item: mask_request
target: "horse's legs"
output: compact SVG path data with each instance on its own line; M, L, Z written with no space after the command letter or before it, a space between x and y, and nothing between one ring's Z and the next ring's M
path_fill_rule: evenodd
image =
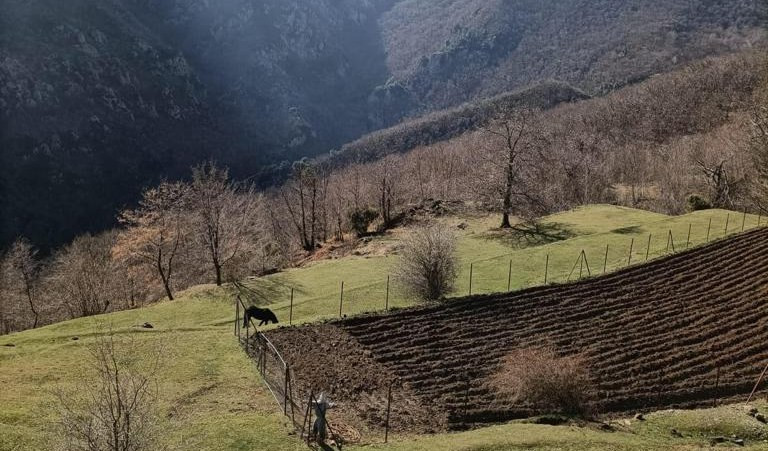
M265 320L262 320L259 324L259 326L261 326L265 324Z

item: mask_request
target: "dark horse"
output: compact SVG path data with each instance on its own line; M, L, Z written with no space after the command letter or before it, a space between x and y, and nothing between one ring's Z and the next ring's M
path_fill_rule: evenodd
M252 317L261 321L258 325L261 326L265 324L269 324L271 322L277 324L278 320L274 313L269 309L263 309L253 306L251 306L245 309L244 316L243 327L247 327L247 323Z

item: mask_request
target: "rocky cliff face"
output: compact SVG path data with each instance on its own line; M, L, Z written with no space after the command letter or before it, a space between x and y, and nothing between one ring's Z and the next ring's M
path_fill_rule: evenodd
M83 231L97 231L112 223L116 209L135 200L142 186L186 175L190 165L210 157L232 166L236 175L268 179L267 166L326 151L369 132L414 116L551 79L561 80L594 94L702 56L730 51L761 43L758 0L573 0L151 0L0 0L0 245L22 233L42 245L56 245Z

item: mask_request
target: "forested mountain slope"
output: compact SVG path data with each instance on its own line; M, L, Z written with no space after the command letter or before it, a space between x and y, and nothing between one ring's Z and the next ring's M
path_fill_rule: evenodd
M307 155L315 155L402 120L554 79L594 95L700 57L762 44L760 0L583 0L563 2L550 0L221 0L0 0L0 244L24 234L43 247L58 245L78 233L111 226L116 209L135 200L141 188L162 179L183 177L189 165L211 157L234 168L234 176L268 182L280 164Z

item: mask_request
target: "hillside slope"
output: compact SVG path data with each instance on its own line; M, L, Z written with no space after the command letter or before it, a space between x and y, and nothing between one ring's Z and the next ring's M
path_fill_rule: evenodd
M113 222L115 209L136 199L139 189L164 177L181 178L190 164L212 157L235 168L234 175L267 182L279 169L264 166L323 152L369 132L414 116L554 79L595 94L700 57L761 44L759 0L629 1L613 0L568 2L519 0L369 0L365 1L203 0L71 0L1 0L0 5L0 195L0 244L23 234L44 247L57 245L86 230L100 230Z
M412 102L427 110L452 106L463 101L485 97L547 79L565 82L594 95L699 58L751 47L764 39L761 29L764 19L763 1L757 0L720 1L716 0L677 0L660 2L651 0L582 0L565 2L554 0L496 0L488 1L458 0L403 0L382 18L388 66L397 81L389 84L403 87L412 97Z
M414 392L425 406L445 414L448 427L457 428L529 416L537 412L536 406L515 402L497 390L491 381L503 358L516 349L549 346L562 355L583 354L594 384L590 387L595 412L610 413L707 404L714 400L748 395L768 358L765 323L768 270L764 262L768 255L768 228L762 227L733 237L604 276L570 284L545 286L508 294L472 297L445 304L407 310L386 315L369 315L306 328L276 330L268 335L294 366L296 379L305 386L332 388L337 396L361 411L382 408L381 399L350 397L332 381L340 375L305 359L302 351L329 342L322 349L328 359L341 363L341 368L351 368L348 385L355 387L387 383L393 379L404 397ZM431 415L420 418L426 425L438 421ZM365 368L379 368L376 374L365 374Z

